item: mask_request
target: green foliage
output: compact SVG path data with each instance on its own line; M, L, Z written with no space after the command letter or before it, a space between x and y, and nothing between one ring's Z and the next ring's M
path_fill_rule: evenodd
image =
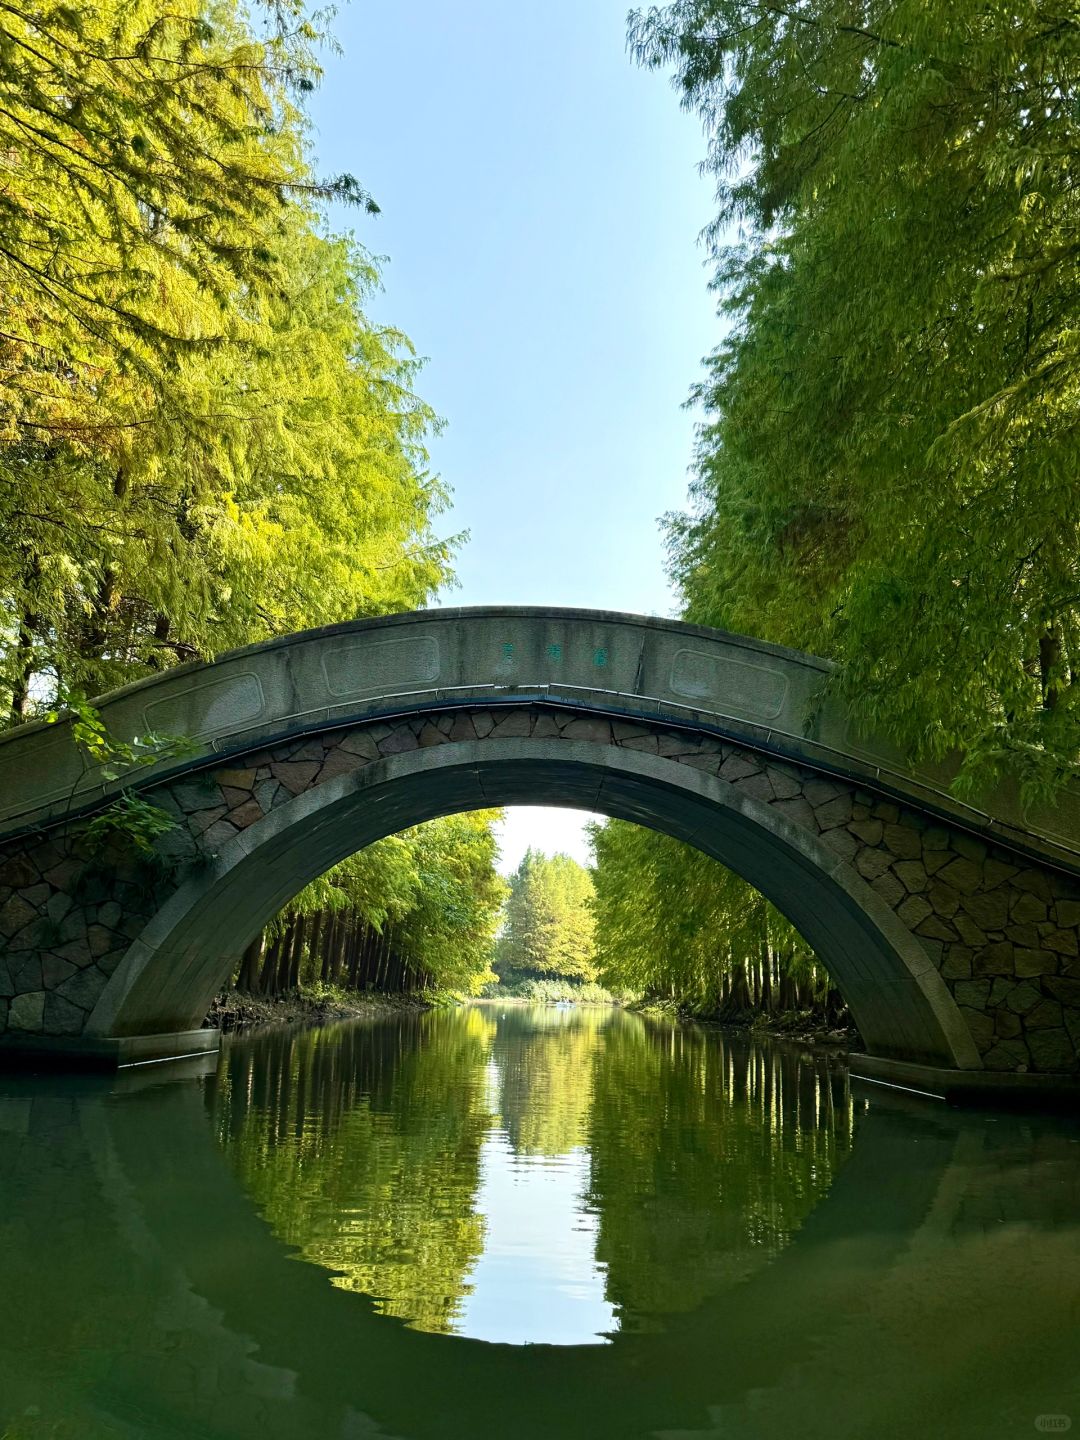
M132 847L146 857L155 854L155 841L174 827L176 822L170 814L131 791L127 791L90 822L82 837L87 853L94 855L108 848L115 842Z
M114 782L121 774L149 766L166 759L186 757L196 753L199 746L190 737L171 735L149 731L126 742L109 731L100 713L90 702L79 696L65 698L62 710L50 710L44 717L46 724L54 724L62 718L70 718L73 738L77 746L98 769L97 774L103 782Z
M98 710L82 697L68 697L63 712L54 709L45 716L46 723L56 723L64 714L70 719L74 741L96 768L101 782L108 783L117 780L122 773L130 773L168 758L177 758L193 753L195 746L189 737L166 735L151 731L126 742L110 732ZM124 790L105 810L94 818L83 833L82 840L88 854L95 855L115 845L132 848L143 857L154 856L154 841L175 827L176 822L170 814L129 790Z
M284 280L279 245L290 207L304 194L366 200L350 177L319 183L307 172L295 96L309 90L319 75L312 48L318 33L289 5L300 24L253 26L239 4L180 0L165 9L146 0L99 0L96 4L5 5L0 23L0 145L4 182L0 189L0 287L5 315L0 386L4 427L45 438L99 421L99 390L128 382L162 392L170 387L167 368L184 354L206 354L225 335L237 297L279 287Z
M596 979L594 921L591 907L592 882L588 872L565 854L547 856L528 849L510 883L503 932L499 941L496 968L501 979L555 977L588 982Z
M760 964L763 957L777 959L782 974L818 979L813 953L790 923L760 893L706 855L677 840L625 822L611 821L589 827L596 861L594 876L597 942L596 961L601 982L614 990L625 989L650 997L669 1000L703 1015L716 1013L735 970Z
M495 868L498 852L493 827L501 812L479 811L446 817L406 832L412 847L417 878L414 900L399 929L400 942L439 987L474 995L492 976L495 937L507 887Z
M294 103L317 75L311 48L317 33L290 4L291 29L258 31L237 5L183 0L166 15L143 0L122 6L110 0L100 6L6 13L0 20L0 168L0 527L0 686L17 721L63 693L94 694L172 664L308 626L421 606L448 577L451 547L431 527L447 497L428 469L424 441L438 421L413 392L417 362L405 336L369 322L363 308L380 281L375 263L352 238L326 234L317 206L328 195L360 196L352 181L320 183L311 172L303 117Z
M390 939L395 952L437 989L473 995L494 978L492 967L496 933L507 888L496 870L497 846L493 828L500 811L475 811L431 821L372 844L333 868L300 893L270 928L271 935L283 926L288 915L354 911L365 925Z
M1074 177L1080 152L1080 30L1073 15L1040 4L987 6L959 0L813 0L794 8L743 0L678 0L631 15L631 42L645 64L672 66L684 103L705 121L720 207L709 236L730 329L696 391L708 414L698 450L693 512L669 520L672 571L681 588L687 618L830 654L841 662L834 684L867 725L887 731L913 756L968 752L961 787L970 792L1004 770L1017 773L1029 794L1046 794L1076 770L1080 746L1080 352L1076 346L1080 208Z

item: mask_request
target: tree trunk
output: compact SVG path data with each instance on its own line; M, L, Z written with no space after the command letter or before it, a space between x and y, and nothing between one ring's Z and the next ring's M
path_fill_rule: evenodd
M326 919L326 912L320 911L315 913L310 917L307 941L308 954L311 962L311 970L312 976L319 972L320 964L320 946L322 939L324 923Z
M767 943L762 942L760 966L761 970L761 985L759 1003L763 1011L771 1014L774 1009L771 968L772 964L772 958Z
M339 922L339 911L328 912L327 923L322 934L321 943L322 948L319 975L321 981L325 984L330 983L330 978L335 948L337 941Z
M355 910L353 913L354 921L350 939L348 958L348 988L353 989L357 988L357 981L363 947L363 932Z
M283 995L288 989L293 944L298 924L298 917L293 913L289 918L279 955L277 972L274 978L274 995Z
M279 932L271 943L266 952L258 985L257 993L264 995L274 994L277 972L284 939L284 932Z
M264 940L263 932L261 930L245 949L241 962L235 988L246 993L256 993Z
M309 918L302 914L296 917L292 944L290 948L288 968L285 987L286 993L291 993L298 989L305 936Z
M98 658L104 653L108 639L109 616L117 604L117 570L112 564L106 564L102 568L84 634L85 638L82 652L85 657ZM114 498L121 502L126 497L129 482L125 470L117 469L112 487Z
M335 986L339 984L345 962L348 925L348 911L341 911L338 915L335 930L335 942L330 971L330 983Z
M1060 631L1056 621L1051 621L1039 639L1039 664L1044 708L1053 709L1057 706L1060 692L1060 669L1062 657L1062 648Z

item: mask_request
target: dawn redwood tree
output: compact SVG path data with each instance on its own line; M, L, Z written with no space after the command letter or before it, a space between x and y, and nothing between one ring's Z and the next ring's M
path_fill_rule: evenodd
M1080 17L1054 0L986 6L969 0L822 0L681 0L631 15L630 42L646 65L671 66L685 105L703 116L720 207L709 237L730 328L695 392L707 411L697 459L693 512L669 521L672 564L689 617L818 651L841 661L835 683L867 723L890 732L910 753L937 756L956 746L969 752L962 784L971 789L1006 769L1043 794L1076 770L1080 746L1080 355L1080 200L1075 182L1080 152Z
M236 3L177 0L166 8L147 0L31 5L15 0L0 12L0 288L3 316L0 385L5 430L49 433L58 426L94 425L95 388L113 369L166 385L168 367L180 353L205 352L227 333L228 314L241 294L279 286L284 276L279 247L295 199L332 196L369 201L350 176L320 182L308 171L297 101L318 82L317 30L293 0L264 9L254 23Z
M701 851L672 838L626 822L610 821L589 827L595 859L593 908L597 935L596 962L601 982L610 988L670 1001L702 1015L735 1014L754 1009L766 1013L805 1009L828 1000L831 987L826 972L796 928L754 888ZM832 1010L840 1003L834 992Z
M549 856L529 848L511 879L503 929L498 946L497 971L504 980L547 977L588 982L596 980L594 919L591 906L593 887L589 872L566 854Z
M315 30L292 5L274 7L274 21L258 27L237 7L118 5L109 0L99 7L7 8L0 20L0 524L0 684L15 722L64 695L94 694L167 665L311 625L421 606L448 577L451 547L431 529L446 493L428 471L425 438L438 422L413 391L417 365L404 335L370 323L362 308L379 278L374 262L355 241L326 234L317 208L326 197L365 198L350 178L323 183L312 172L299 100L316 81Z
M502 812L488 809L440 818L375 842L334 867L299 893L265 930L266 963L260 979L253 984L254 957L244 956L236 987L271 993L310 981L391 990L411 989L475 994L494 977L492 962L507 887L496 869L498 850L494 827ZM279 958L287 949L290 963L282 970Z

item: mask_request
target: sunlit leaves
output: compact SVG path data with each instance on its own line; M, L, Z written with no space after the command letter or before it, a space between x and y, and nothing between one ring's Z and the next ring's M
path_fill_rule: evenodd
M716 861L680 841L626 822L613 821L589 827L596 863L594 871L597 964L603 984L657 998L668 998L703 1014L718 1010L725 980L735 968L757 964L765 952L777 954L786 973L811 972L814 956L793 926L759 893Z
M431 528L446 495L429 471L425 443L438 421L413 391L418 365L406 336L370 322L363 309L379 281L376 265L352 238L327 234L317 206L328 195L364 198L353 181L321 183L312 169L296 93L316 74L312 27L294 14L252 20L229 4L208 9L188 0L164 14L142 3L104 6L7 13L0 26L0 174L0 359L0 683L18 720L61 693L94 694L158 668L313 625L422 606L448 578L453 544ZM26 118L59 106L58 131L42 136ZM48 275L35 278L28 257L48 252Z
M338 865L300 893L289 905L287 914L343 910L355 911L366 925L386 936L414 973L428 976L438 989L475 995L494 975L491 966L507 886L495 869L498 851L493 828L499 811L476 811L435 820L374 843Z
M815 0L792 9L748 0L683 0L632 16L632 41L648 64L672 66L685 103L704 117L721 210L710 235L720 291L733 326L697 391L706 408L691 513L669 522L672 565L691 618L829 654L842 662L835 684L867 724L888 731L912 754L967 750L967 789L1009 769L1031 790L1049 790L1075 770L1080 744L1080 485L1080 349L1077 345L1080 31L1075 15L1049 4L991 6L924 0Z

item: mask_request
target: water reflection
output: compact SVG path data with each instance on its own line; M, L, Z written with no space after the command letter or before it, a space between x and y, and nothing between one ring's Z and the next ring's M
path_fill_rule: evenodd
M962 1114L864 1089L850 1102L842 1079L770 1046L616 1023L593 1036L585 1140L560 1157L514 1147L501 1088L499 1049L522 1041L484 1012L334 1034L281 1035L235 1046L216 1074L201 1063L131 1072L112 1081L0 1079L0 1435L7 1440L478 1440L757 1440L761 1437L998 1440L1033 1433L1037 1415L1080 1413L1080 1130L1069 1120ZM481 1272L500 1224L486 1184L489 1147L504 1148L495 1169L509 1187L571 1166L586 1250L615 1324L609 1344L508 1345L419 1330L386 1310L392 1301L464 1324L488 1283ZM409 1172L426 1184L432 1210L453 1192L464 1240L444 1214L415 1213L436 1253L431 1265L395 1212L412 1201ZM334 1282L330 1249L359 1235L353 1273L385 1298ZM383 1179L377 1192L347 1158L350 1125ZM328 1213L337 1185L358 1214L338 1229L304 1219ZM274 1157L283 1144L302 1160L291 1191ZM394 1198L377 1216L365 1206L370 1193ZM412 1257L398 1269L385 1257L397 1247ZM380 1219L391 1249L370 1243ZM302 1247L329 1246L314 1264ZM440 1135L453 1164L435 1160Z
M280 1239L332 1273L334 1285L371 1295L379 1310L424 1331L517 1343L595 1344L620 1329L653 1330L664 1315L693 1309L777 1255L825 1192L850 1148L853 1111L842 1077L787 1050L754 1048L742 1037L653 1024L611 1009L476 1006L381 1026L270 1034L231 1048L215 1096L220 1143L247 1190Z
M482 1142L491 1125L486 1069L496 1026L481 1010L469 1008L445 1017L406 1017L400 1023L272 1033L230 1048L214 1097L216 1123L223 1148L247 1190L280 1239L296 1248L300 1257L332 1271L334 1285L375 1297L380 1311L437 1334L455 1330L470 1271L482 1249L484 1223L474 1207Z

